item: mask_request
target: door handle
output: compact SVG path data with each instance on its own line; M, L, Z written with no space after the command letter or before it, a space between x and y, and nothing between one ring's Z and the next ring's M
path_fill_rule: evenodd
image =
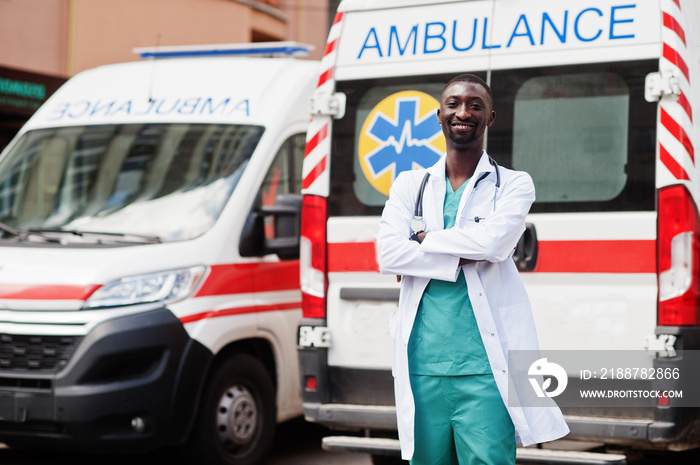
M534 271L537 265L538 251L538 244L535 226L530 223L526 223L526 228L519 240L514 253L513 258L519 271L524 272Z

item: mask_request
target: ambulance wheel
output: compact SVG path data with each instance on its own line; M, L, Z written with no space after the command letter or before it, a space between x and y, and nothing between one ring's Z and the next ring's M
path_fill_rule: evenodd
M225 360L215 367L205 389L190 443L189 452L193 463L201 463L211 465L249 465L260 464L270 449L273 441L276 424L276 404L273 384L270 376L260 361L250 355L238 354Z

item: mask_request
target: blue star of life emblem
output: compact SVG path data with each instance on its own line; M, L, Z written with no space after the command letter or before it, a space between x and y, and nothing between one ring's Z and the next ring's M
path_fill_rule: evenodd
M441 128L434 113L430 112L421 117L419 113L419 97L396 98L395 107L395 120L381 112L377 112L376 116L367 129L365 135L371 138L381 145L366 155L365 160L376 178L389 170L393 170L393 179L402 171L409 170L421 167L427 168L436 163L442 154L431 143L441 132Z

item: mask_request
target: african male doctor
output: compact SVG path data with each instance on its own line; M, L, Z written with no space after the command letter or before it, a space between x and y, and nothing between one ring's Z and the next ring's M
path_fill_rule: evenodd
M483 151L485 129L493 125L496 117L490 86L476 75L465 74L453 78L442 91L437 117L446 139L446 154L432 168L401 172L393 184L381 218L377 241L377 257L381 273L402 276L398 312L389 320L399 436L403 458L413 465L440 464L514 464L516 443L527 445L554 440L567 434L569 430L558 407L525 408L508 404L508 350L538 350L538 342L529 301L511 254L525 228L525 218L535 198L534 186L529 174L500 167ZM422 215L416 215L416 200L422 190Z

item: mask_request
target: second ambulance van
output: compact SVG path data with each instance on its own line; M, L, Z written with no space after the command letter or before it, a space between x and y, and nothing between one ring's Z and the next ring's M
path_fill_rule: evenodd
M475 73L491 85L497 118L486 134L486 150L500 165L528 172L534 180L537 198L527 219L528 226L514 257L529 293L542 349L610 354L627 351L651 354L645 366L609 367L670 372L687 397L699 391L689 380L699 368L678 354L700 349L700 173L693 149L700 143L700 76L699 7L693 0L597 0L586 2L568 0L380 1L346 0L341 3L327 43L304 160L301 271L304 319L298 335L305 417L312 421L362 433L344 446L377 454L396 452L396 444L383 440L395 436L396 425L387 318L396 311L399 287L394 276L379 275L374 246L379 220L392 183L400 171L432 166L446 150L435 112L446 81L461 73ZM634 408L585 404L562 407L573 438L630 448L683 449L700 447L700 404L684 408L681 400L662 396ZM568 372L568 393L584 380L577 372ZM493 189L493 183L483 182L479 189Z
M145 60L90 69L73 77L38 110L0 157L0 442L18 446L70 448L97 451L135 451L185 443L197 463L241 465L259 464L271 445L276 423L301 414L295 334L301 311L298 256L301 171L310 98L317 80L319 62L294 58L309 49L295 42L149 49L138 50Z

